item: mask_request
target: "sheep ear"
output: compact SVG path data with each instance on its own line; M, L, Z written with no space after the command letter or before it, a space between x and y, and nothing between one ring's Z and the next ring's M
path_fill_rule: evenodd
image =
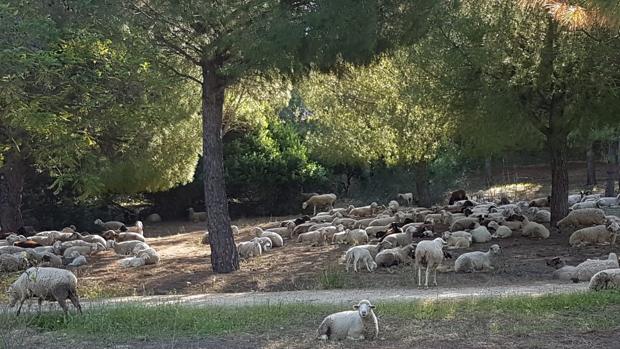
M359 307L359 305L354 305L353 307L354 309L358 309Z
M375 309L375 305L370 305L371 310L372 309Z

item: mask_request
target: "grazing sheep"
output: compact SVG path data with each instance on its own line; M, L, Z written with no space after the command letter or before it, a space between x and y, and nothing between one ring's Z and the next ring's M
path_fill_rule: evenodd
M425 286L428 287L428 282L430 271L433 270L434 274L434 285L437 286L436 275L436 270L443 260L444 259L443 246L446 242L441 238L435 238L437 239L420 241L415 250L415 267L418 272L418 286L421 286L421 271L423 266L426 266L426 271Z
M12 308L19 302L17 313L19 315L23 304L25 300L33 297L38 297L39 309L40 313L43 300L54 300L58 302L66 315L69 311L65 302L68 298L81 315L82 311L77 292L77 279L74 274L70 271L62 269L43 267L33 267L25 271L9 288L9 306Z
M468 198L465 191L461 189L462 190L457 190L451 193L449 200L449 205L454 205L455 202L464 200L468 200Z
M150 223L148 224L160 223L162 222L162 218L158 213L155 213L151 214L145 218L145 222Z
M609 289L620 290L620 268L614 268L612 269L606 269L598 272L590 279L589 289L595 291L605 290Z
M358 272L357 267L359 261L363 262L369 272L376 271L377 265L368 249L363 248L359 248L356 246L351 248L347 251L345 255L346 267L346 271L349 272L349 266L352 262L354 272Z
M94 224L103 230L125 231L126 231L127 228L125 224L121 222L117 221L110 221L104 222L100 219L94 220Z
M271 239L270 239L267 237L256 237L251 240L251 241L255 241L259 243L263 252L267 252L271 250L272 246L272 244Z
M381 251L376 255L375 260L378 266L390 268L389 267L401 264L409 264L411 261L412 254L416 247L412 244L406 246L393 248L385 249Z
M397 200L402 200L407 206L411 206L413 202L414 198L413 194L410 192L408 193L398 193L397 196Z
M206 212L203 211L199 212L195 211L191 206L188 210L188 220L195 223L201 221L206 221L208 216Z
M549 238L550 234L549 230L543 225L535 222L530 222L526 217L523 223L522 231L521 236L533 238L545 239Z
M491 241L491 235L489 231L486 227L482 226L480 226L470 231L470 233L472 237L472 241L475 243L483 243Z
M332 314L326 317L322 322L318 330L318 335L321 340L325 340L329 339L340 340L347 339L354 340L375 339L378 335L378 321L373 311L375 307L367 300L363 300L354 306L355 311L345 311Z
M245 241L247 242L242 242L237 245L237 249L239 254L240 259L246 259L259 256L262 254L262 248L259 242L255 241Z
M313 215L317 215L316 214L317 207L329 206L329 210L333 209L333 205L338 197L335 194L332 193L328 194L316 195L311 197L302 204L302 209L305 209L312 204L314 212Z
M324 231L315 231L299 234L297 241L299 243L305 243L310 242L312 246L318 246L325 245L326 243L326 235Z
M271 241L272 247L283 247L284 244L283 239L278 233L270 231L264 231L259 227L255 227L254 230L255 236L260 237L265 237L270 239Z
M349 212L350 217L351 216L360 217L368 217L374 215L375 213L378 209L378 205L376 202L372 202L370 205L356 208L352 208Z
M450 227L450 231L454 231L452 232L458 231L469 230L474 229L479 226L479 220L478 218L474 218L466 217L468 218L463 218L455 220Z
M477 271L493 270L494 268L492 265L495 258L499 256L501 252L500 246L494 243L487 252L476 251L462 254L456 259L455 264L455 272L465 272L467 273Z
M590 244L597 244L608 243L612 246L614 245L618 234L620 230L620 225L614 222L608 225L599 225L578 230L572 233L569 239L570 246L582 246Z

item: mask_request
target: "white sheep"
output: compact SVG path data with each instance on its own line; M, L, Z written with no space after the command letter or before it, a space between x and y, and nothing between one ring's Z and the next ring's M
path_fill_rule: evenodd
M329 224L334 226L343 225L345 228L352 229L357 221L355 219L349 218L336 218L330 223Z
M255 236L260 237L265 237L270 239L272 247L283 247L284 243L283 239L278 233L268 230L269 231L264 231L259 227L255 227L254 230Z
M202 211L195 211L191 206L188 210L188 215L189 221L193 222L206 221L208 216L206 212Z
M158 264L160 261L160 255L152 248L145 248L147 249L142 249L137 252L136 257L139 258L143 259L145 263L145 265L149 265Z
M571 211L574 211L586 209L598 208L597 203L596 201L590 200L588 201L580 202L573 205L570 208Z
M374 217L372 218L368 218L357 220L353 226L354 229L363 228L361 229L368 227L369 225L375 219Z
M428 287L428 282L430 271L433 270L434 276L434 285L437 286L436 275L436 269L442 262L444 258L443 249L443 245L447 243L441 238L437 238L431 241L429 240L420 241L415 250L415 267L418 273L418 286L421 286L421 271L423 266L426 266L426 271L425 286Z
M96 235L92 234L94 235L87 235L83 236L81 240L86 242L93 243L99 243L103 245L104 246L106 246L106 241L102 236Z
M144 227L142 222L138 220L135 224L134 226L127 227L127 232L132 233L136 233L140 235L143 235L144 233Z
M13 307L19 302L17 313L19 315L23 304L25 300L33 297L38 297L39 311L41 311L41 305L43 300L56 300L67 315L68 309L66 303L66 299L70 300L80 314L82 313L77 292L77 279L74 274L70 271L62 269L43 267L34 267L26 270L9 288L9 306Z
M316 214L317 207L329 206L329 210L333 209L333 205L338 197L335 194L332 193L328 194L316 195L311 197L302 204L302 209L305 209L312 204L314 212L313 215L317 215Z
M458 231L469 230L477 228L479 225L479 221L477 218L473 218L467 217L468 218L463 218L455 220L450 227L450 231L454 231L452 232Z
M370 205L361 207L353 208L349 211L349 216L363 217L373 216L378 209L378 205L376 202L372 202Z
M365 228L365 230L368 236L371 237L376 237L378 232L387 232L390 227L388 226L372 226L374 227L369 227Z
M393 213L396 213L398 211L399 207L399 203L397 201L393 200L391 200L388 204L388 210Z
M139 246L146 245L144 242L136 240L123 242L116 242L112 240L108 241L108 246L114 250L116 254L121 255L127 255L134 254L133 251L136 246Z
M139 258L134 256L135 257L128 257L120 260L119 262L119 266L123 268L133 268L143 266L147 263L145 261L143 258Z
M349 231L344 231L336 233L332 236L332 244L346 244L348 241L348 237Z
M564 218L557 222L557 226L562 233L571 232L586 227L605 224L606 220L604 211L600 209L596 208L588 208L572 211Z
M326 235L324 231L318 230L319 231L315 231L299 234L297 241L299 243L305 243L310 242L312 246L318 246L325 245L326 243Z
M410 192L408 193L398 193L397 195L397 199L399 199L406 203L407 206L411 206L414 198L412 193Z
M605 290L609 289L620 290L620 268L610 268L598 272L590 279L589 289L595 291Z
M326 317L319 326L318 333L319 338L323 340L331 339L338 340L347 339L356 340L373 339L377 338L379 330L378 327L378 321L373 311L375 307L367 300L363 300L354 306L355 311L345 311L332 314Z
M345 253L346 269L348 273L350 264L352 264L354 272L358 272L357 267L359 261L361 261L366 267L369 272L376 271L377 265L368 249L355 246L351 248Z
M263 252L267 252L271 250L272 246L272 242L270 238L266 237L255 237L250 241L255 241L259 243Z
M336 233L341 232L345 230L343 225L340 225L336 226L330 226L319 229L321 231L325 234L326 238L326 241L332 242L333 241L333 237Z
M575 267L575 273L573 277L573 281L577 280L582 281L587 281L591 279L593 275L602 270L614 268L619 268L618 258L615 253L610 253L607 259L588 259Z
M369 227L378 226L386 226L397 221L397 217L384 217L382 218L378 218L372 221L369 225Z
M498 226L493 235L492 233L492 238L502 238L500 239L511 237L512 235L512 231L509 227L502 225L500 226Z
M259 242L255 241L245 241L247 242L242 242L237 245L238 252L240 259L247 259L251 257L256 257L262 255L262 248Z
M103 230L113 230L117 231L124 230L126 229L126 225L124 223L117 221L110 221L104 222L100 219L96 219L94 222L95 225L99 227Z
M381 250L388 249L393 247L390 242L383 241L375 245L370 244L364 245L360 245L352 247L348 250L350 250L354 248L361 248L365 249L369 251L373 259L373 261L376 257L376 256Z
M529 215L530 213L531 220L537 223L549 223L551 219L551 215L550 211L546 210L539 209L538 207L531 207L528 211Z
M87 260L85 256L81 255L72 260L74 261L67 265L70 267L74 267L76 268L87 264Z
M378 266L385 267L389 267L401 264L410 264L412 254L415 248L415 245L411 244L403 247L390 248L382 250L376 255L375 260Z
M472 242L472 235L467 232L446 232L443 234L443 238L446 242L449 249L469 248ZM463 233L468 235L456 234L458 233Z
M472 237L472 241L476 243L483 243L491 241L492 236L491 235L488 229L484 226L480 226L470 231L470 233Z
M612 246L614 245L618 234L620 231L620 225L614 222L608 225L599 225L580 229L572 233L569 239L569 244L572 246L582 246L590 244L597 244L608 243Z
M616 196L618 197L601 197L600 199L596 200L596 207L609 207L616 206L620 205L620 195Z
M501 249L499 245L495 244L490 246L490 249L486 252L477 251L465 253L461 255L456 259L455 264L455 272L471 272L478 271L493 270L494 268L492 265L495 258L500 255Z
M349 244L354 245L358 245L363 243L367 243L369 239L367 234L365 230L363 229L356 229L354 230L350 230L347 235L347 240Z
M26 237L22 235L18 235L14 233L13 233L6 237L6 241L9 246L12 246L16 242L26 241L27 239Z
M24 252L13 254L4 254L0 255L0 272L14 272L28 268L28 264L29 264Z
M549 238L550 234L549 230L543 225L535 222L530 222L526 216L522 223L523 223L521 236L533 238L545 239Z
M97 252L105 250L105 247L99 244L88 244L90 245L78 246L74 246L66 249L63 253L63 257L68 258L75 258L71 256L73 256L77 253L79 255L91 255L97 253Z

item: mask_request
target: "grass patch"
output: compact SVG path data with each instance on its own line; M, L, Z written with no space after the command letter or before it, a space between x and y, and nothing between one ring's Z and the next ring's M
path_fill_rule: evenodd
M326 269L321 271L318 277L318 284L320 289L341 289L345 287L346 281L346 273L342 269L342 267L336 264L328 264Z
M180 305L145 306L137 304L94 308L86 311L83 316L70 316L65 319L60 312L46 313L40 316L31 315L20 317L22 322L35 330L83 338L100 338L101 332L115 341L178 338L201 338L263 331L276 336L286 335L285 329L293 328L314 331L324 316L333 312L351 309L349 305L315 305L311 304L261 305L245 307L191 307ZM569 328L580 331L615 329L620 323L620 292L601 292L597 293L581 293L535 297L530 296L430 302L400 302L378 303L376 311L383 327L399 328L401 332L411 332L406 326L417 326L418 330L431 332L454 331L455 321L466 323L472 334L482 327L491 334L526 334L565 330ZM0 314L0 323L16 323L14 314ZM386 336L400 336L396 332L386 331Z

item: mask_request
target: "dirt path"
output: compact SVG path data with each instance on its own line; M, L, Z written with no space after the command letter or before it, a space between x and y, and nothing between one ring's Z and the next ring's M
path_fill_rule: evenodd
M588 283L568 284L559 284L541 283L525 286L467 287L457 289L453 288L405 289L376 289L342 290L291 291L279 292L253 292L212 294L123 297L113 298L97 301L85 302L85 307L90 307L100 305L136 303L147 305L180 304L195 306L246 306L251 305L305 303L322 304L347 304L359 301L361 299L369 299L375 302L400 301L436 300L481 297L493 297L526 295L535 296L547 294L563 294L588 290Z

